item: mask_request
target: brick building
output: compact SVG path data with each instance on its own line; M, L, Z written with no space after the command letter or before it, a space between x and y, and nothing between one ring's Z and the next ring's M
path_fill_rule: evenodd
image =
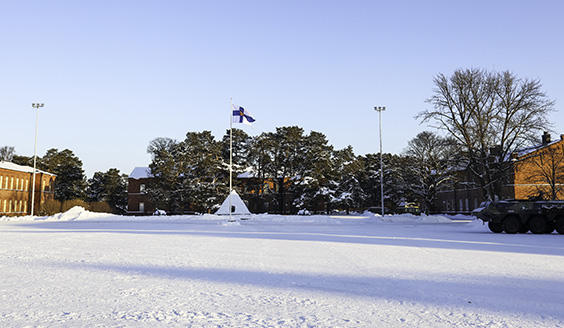
M128 196L127 215L151 215L157 209L152 204L147 194L145 194L145 188L151 180L150 169L147 167L135 167L128 178Z
M533 198L564 199L564 135L561 135L559 140L553 142L549 134L544 133L541 144L514 152L507 161L509 168L509 174L507 179L501 186L501 199L528 199ZM457 214L456 213L468 214L485 200L484 194L472 173L465 168L455 173L457 179L449 189L437 192L435 207L439 213Z
M31 208L33 172L33 167L19 165L9 162L1 162L0 163L0 216L19 216L31 214ZM54 198L54 193L55 175L44 171L37 170L35 180L35 196L34 213L40 213L43 204L46 200Z
M513 154L512 158L515 162L513 173L514 177L513 186L513 194L515 199L540 198L552 200L553 199L564 199L564 134L560 135L560 140L552 141L550 134L544 133L542 144L536 147L532 147Z

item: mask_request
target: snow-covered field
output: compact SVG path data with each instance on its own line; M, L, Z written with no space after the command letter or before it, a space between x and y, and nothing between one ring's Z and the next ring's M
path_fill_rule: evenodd
M76 208L68 212L51 217L0 218L0 327L149 327L169 326L188 327L564 327L564 235L493 234L479 221L452 220L441 216L418 217L412 216L297 216L251 215L230 222L219 216L131 217L95 214Z

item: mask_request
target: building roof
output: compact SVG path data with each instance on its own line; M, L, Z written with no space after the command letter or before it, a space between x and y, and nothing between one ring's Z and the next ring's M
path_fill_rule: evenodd
M20 165L10 162L0 161L0 168L15 171L30 173L33 173L33 167ZM56 176L55 174L40 170L36 169L36 172L39 173L47 174L49 175Z
M541 144L535 145L517 150L513 152L514 156L516 155L518 157L523 157L539 150L550 147L553 145L561 142L564 141L564 135L561 135L560 140L557 140Z
M146 167L135 167L131 173L130 174L128 178L137 179L148 178L152 177L151 173L150 168Z

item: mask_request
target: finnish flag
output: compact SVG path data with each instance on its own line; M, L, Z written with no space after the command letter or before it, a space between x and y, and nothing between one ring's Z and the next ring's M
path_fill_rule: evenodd
M255 120L252 116L247 110L240 106L233 104L232 107L233 107L233 111L232 122L235 123L244 123L248 125L252 126L252 123L256 121Z

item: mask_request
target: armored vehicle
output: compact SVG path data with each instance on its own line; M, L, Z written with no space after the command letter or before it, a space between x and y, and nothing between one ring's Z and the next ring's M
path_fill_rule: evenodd
M564 201L537 201L515 200L502 200L504 201L488 202L482 203L481 206L473 211L472 215L488 223L489 229L495 233L500 233L504 231L509 234L524 233L530 231L535 234L552 233L555 229L560 234L564 234Z

